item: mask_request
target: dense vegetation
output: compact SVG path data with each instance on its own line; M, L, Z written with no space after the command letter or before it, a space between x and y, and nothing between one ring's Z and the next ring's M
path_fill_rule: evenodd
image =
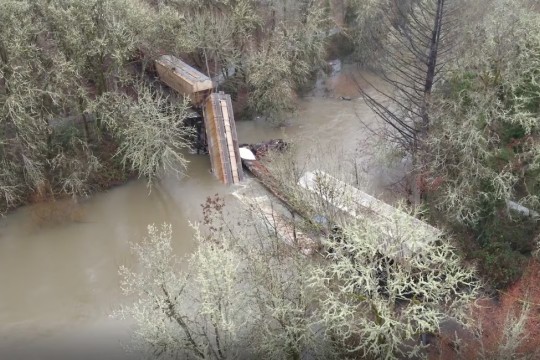
M269 359L324 359L363 358L391 359L412 354L423 355L423 345L417 341L422 334L437 333L443 320L452 319L460 324L466 324L468 304L477 296L479 285L471 268L462 266L462 260L448 240L410 221L409 217L398 213L388 219L370 215L354 223L345 223L341 242L331 238L322 239L325 249L333 249L324 256L307 256L303 254L301 241L286 244L272 222L262 221L260 214L265 210L255 201L249 202L239 223L225 221L223 200L210 197L205 206L205 223L218 231L204 232L197 227L198 250L189 258L187 271L178 271L179 259L174 256L171 245L172 230L168 224L162 227L150 226L148 236L142 243L135 243L132 247L141 267L133 269L121 267L122 289L127 296L135 295L137 300L117 313L119 317L136 319L138 327L131 345L133 350L146 353L150 356L215 359L263 357ZM325 194L339 193L339 188L327 186ZM324 202L319 201L306 206L322 207Z
M252 204L240 223L230 224L223 219L221 199L211 199L205 206L207 224L213 231L206 234L196 227L196 237L201 245L190 259L190 272L179 271L170 245L172 228L150 226L147 240L133 248L141 265L139 271L122 268L124 293L138 299L118 314L137 320L136 345L154 355L220 359L254 355L269 358L394 358L408 355L427 356L417 338L438 332L445 319L467 324L467 305L477 296L484 278L492 288L504 289L519 278L524 264L538 244L540 203L540 82L540 10L534 1L489 0L480 4L475 0L351 0L347 1L281 0L6 0L0 2L0 214L27 202L84 195L126 180L130 176L145 176L150 184L164 171L182 173L187 165L184 152L192 132L183 123L191 104L158 84L151 74L153 60L164 53L176 55L221 81L219 87L245 106L246 114L262 114L270 121L281 121L294 107L296 97L309 86L315 72L323 67L329 50L349 52L349 59L377 71L385 85L376 93L360 89L365 99L382 121L381 141L408 164L406 196L418 215L447 233L426 232L407 216L334 219L329 206L298 190L298 162L285 162L273 172L296 207L306 208L305 214L317 214L339 226L324 228L292 216L289 224L321 238L322 251L310 259L282 241L272 224L261 225L259 204ZM523 325L520 319L501 348L513 359ZM344 10L339 34L329 38L339 2ZM463 257L477 265L478 272L464 264ZM340 188L332 188L326 197L339 195ZM476 358L487 358L493 354L478 353Z
M483 275L497 288L506 287L519 278L525 259L536 246L538 231L538 135L540 100L536 79L538 71L539 41L535 30L540 24L540 15L532 2L490 1L489 11L473 2L439 0L435 1L400 2L398 6L381 4L391 15L382 18L387 30L372 38L372 43L379 44L379 62L375 65L387 87L374 96L368 91L363 92L364 98L387 126L380 135L410 162L410 170L406 180L411 202L428 210L431 220L457 234L465 252L478 262Z
M464 37L466 42L474 42L475 46L464 46L459 54L460 58L447 73L432 106L435 118L427 144L426 171L431 186L428 203L434 214L460 233L465 247L480 261L479 266L497 288L507 286L519 277L525 258L536 246L538 232L537 215L540 200L539 175L540 155L539 151L540 89L536 79L540 68L540 39L537 35L540 28L540 15L526 5L498 3L491 12L481 19L484 29L478 33L467 33ZM524 207L517 209L516 203Z
M164 53L177 55L213 76L222 74L226 79L222 86L235 97L240 93L248 94L248 104L251 111L279 120L283 113L292 109L295 92L323 62L328 22L325 8L309 1L274 4L249 0L229 1L167 1L119 0L29 1L7 0L0 3L0 213L26 202L65 196L78 196L122 182L130 175L143 175L151 182L162 169L183 171L186 164L182 151L190 134L182 123L189 105L156 87L146 72L155 57Z

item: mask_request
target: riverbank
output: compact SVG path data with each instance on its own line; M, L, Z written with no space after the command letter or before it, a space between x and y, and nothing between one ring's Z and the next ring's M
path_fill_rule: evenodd
M122 165L116 155L118 148L118 144L111 138L107 137L103 137L99 143L91 143L87 146L93 150L93 154L99 163L99 167L94 171L90 173L81 188L81 193L76 195L66 192L67 188L62 188L67 185L60 182L55 183L49 179L42 180L40 186L33 189L27 188L28 192L23 196L19 196L16 201L8 205L4 204L0 209L0 214L9 214L24 206L30 206L35 205L43 209L42 218L46 219L46 208L50 207L51 221L55 222L56 218L64 216L72 216L69 212L70 206L65 206L68 200L82 200L86 197L105 191L126 183L137 178L138 174ZM73 161L84 161L84 159L77 159ZM84 171L84 169L79 169L79 171ZM51 174L51 178L56 177Z

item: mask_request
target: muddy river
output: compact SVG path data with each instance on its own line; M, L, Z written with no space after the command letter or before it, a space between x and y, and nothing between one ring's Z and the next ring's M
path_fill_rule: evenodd
M175 250L180 255L191 253L195 246L188 221L197 221L201 216L201 205L207 196L219 193L229 201L235 201L231 194L234 188L221 185L211 176L209 158L201 155L190 155L189 173L182 179L164 178L149 192L143 180L135 181L82 201L78 205L66 204L51 208L46 204L20 209L0 220L0 358L21 359L63 358L92 359L123 359L128 358L121 344L126 341L129 324L109 319L109 314L125 300L119 290L118 266L133 262L129 249L129 242L138 241L144 237L147 224L168 222L173 224ZM362 125L359 116L363 122L373 123L375 117L360 98L353 83L347 82L347 69L329 82L330 92L302 100L299 111L284 128L275 128L259 120L237 122L239 141L246 143L284 137L295 142L302 152L319 151L330 159L337 160L340 148L352 152L371 135ZM351 97L350 101L340 100L339 96ZM68 216L61 206L69 207ZM385 182L376 179L375 183L381 185Z

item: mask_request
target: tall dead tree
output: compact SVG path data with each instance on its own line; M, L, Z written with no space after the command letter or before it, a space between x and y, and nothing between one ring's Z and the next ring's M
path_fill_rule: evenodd
M422 138L426 135L430 124L429 107L431 94L437 82L440 78L453 43L452 34L455 27L455 0L413 0L404 2L391 0L384 1L387 34L382 42L383 56L380 62L380 75L385 84L379 87L374 86L376 94L360 89L367 103L392 130L387 134L391 140L399 144L405 151L413 156L421 146Z
M457 27L457 0L411 0L407 1L383 0L384 14L383 18L386 23L386 33L381 43L381 47L383 55L379 64L379 74L383 81L383 86L373 86L375 92L363 89L359 86L365 100L371 108L386 124L384 137L396 144L409 156L412 163L412 171L407 187L417 205L422 195L421 179L418 174L419 162L418 152L422 149L422 145L430 126L430 100L432 92L440 79L446 64L449 60L454 41L453 35Z

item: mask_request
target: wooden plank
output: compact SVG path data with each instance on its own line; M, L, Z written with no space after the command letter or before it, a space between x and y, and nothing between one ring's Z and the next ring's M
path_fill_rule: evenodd
M238 169L232 136L231 131L231 123L230 125L227 103L225 100L219 100L221 111L223 117L225 132L226 139L228 147L228 159L231 165L231 170L233 181L233 183L239 183Z
M238 138L236 128L234 116L234 112L232 106L232 102L230 96L231 95L227 95L227 103L228 113L230 116L231 131L231 135L233 139L233 144L236 161L236 164L239 181L244 181L244 173L241 159L240 155L239 150Z
M208 101L206 107L205 126L207 126L207 137L210 139L209 144L209 154L211 158L212 169L216 177L223 183L225 179L223 165L221 160L220 151L219 137L217 135L217 128L216 124L214 107L211 101Z

